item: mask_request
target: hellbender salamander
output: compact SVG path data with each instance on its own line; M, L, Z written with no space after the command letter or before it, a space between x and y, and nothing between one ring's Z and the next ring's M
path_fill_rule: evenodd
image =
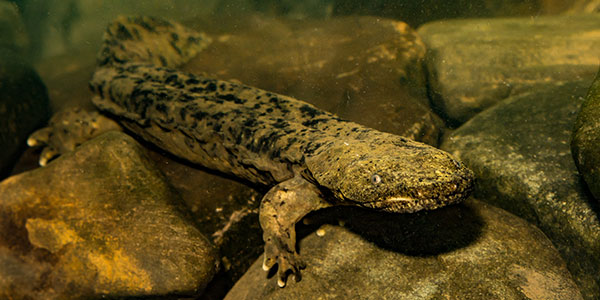
M100 110L117 118L120 123L136 134L175 155L197 164L242 178L254 183L271 187L262 200L260 210L260 222L264 231L265 251L263 269L268 270L278 262L278 284L283 287L290 272L297 276L302 265L296 250L295 223L311 211L333 205L352 205L390 212L405 213L436 208L463 200L471 193L474 174L449 154L430 146L395 135L381 132L342 119L302 101L241 84L185 73L172 69L192 57L206 45L208 38L180 25L153 18L118 18L107 30L99 57L99 66L89 85L95 94L93 102Z

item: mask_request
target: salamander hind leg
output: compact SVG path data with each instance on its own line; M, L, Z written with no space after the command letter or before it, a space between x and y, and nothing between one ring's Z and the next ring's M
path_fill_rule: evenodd
M296 247L296 241L295 224L311 211L317 210L332 205L325 201L318 188L300 176L296 176L273 187L262 199L260 210L260 223L263 230L263 238L265 242L265 249L263 267L265 271L270 270L277 262L278 266L278 285L284 288L288 274L293 274L298 282L300 278L300 271L304 266L299 257Z

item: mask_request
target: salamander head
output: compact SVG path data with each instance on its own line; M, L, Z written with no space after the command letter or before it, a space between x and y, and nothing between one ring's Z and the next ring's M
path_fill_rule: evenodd
M413 212L425 209L433 209L463 200L470 195L473 185L474 177L472 172L446 152L427 145L387 134L382 139L371 141L334 142L314 156L305 158L308 168L319 185L331 191L340 202L391 212Z

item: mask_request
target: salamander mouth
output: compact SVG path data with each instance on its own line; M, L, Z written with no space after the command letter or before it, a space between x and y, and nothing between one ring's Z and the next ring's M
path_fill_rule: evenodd
M400 196L398 197L393 197L382 200L364 203L363 205L373 209L389 212L400 213L411 213L419 211L425 209L434 209L450 203L439 199L419 199L410 197Z
M405 195L398 195L372 201L359 203L362 206L377 210L396 213L411 213L423 210L431 210L455 203L457 203L468 197L471 193L472 187L471 185L460 187L453 184L451 189L448 189L446 194L431 194L424 192L419 192L415 193L415 196Z

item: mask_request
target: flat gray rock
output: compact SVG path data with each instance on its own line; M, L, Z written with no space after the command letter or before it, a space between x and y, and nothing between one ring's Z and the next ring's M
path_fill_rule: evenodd
M142 148L130 137L122 133L112 131L84 144L74 152L60 157L45 167L11 177L0 183L0 299L9 294L11 299L84 299L106 297L143 296L172 294L191 295L201 292L216 272L216 253L212 245L194 226L182 209L181 199L166 182L163 176L146 157Z
M302 281L289 280L285 288L278 288L275 275L269 279L267 273L262 270L262 257L258 259L245 275L240 279L226 297L227 300L267 299L582 299L559 254L541 231L523 220L505 211L476 200L469 200L464 203L429 212L413 214L385 214L352 208L324 211L315 219L324 216L328 219L337 217L343 220L345 226L323 225L318 231L322 236L312 233L301 240L299 248L302 258L308 265L302 272Z
M536 225L547 235L561 253L586 299L597 299L600 295L600 210L597 202L590 196L576 168L571 155L569 143L574 122L589 85L587 81L555 86L551 85L532 93L508 99L474 117L459 128L442 144L442 148L454 154L475 172L477 179L474 196L510 211Z
M571 141L571 148L575 162L579 171L586 182L588 187L596 199L600 201L600 71L588 92L588 93L576 120Z
M430 91L435 108L443 115L456 124L463 123L478 113L502 100L534 89L549 83L556 83L591 78L597 72L598 60L597 50L600 46L600 36L598 30L600 14L591 15L501 19L451 20L434 22L424 25L417 30L428 47L426 62L429 73Z

